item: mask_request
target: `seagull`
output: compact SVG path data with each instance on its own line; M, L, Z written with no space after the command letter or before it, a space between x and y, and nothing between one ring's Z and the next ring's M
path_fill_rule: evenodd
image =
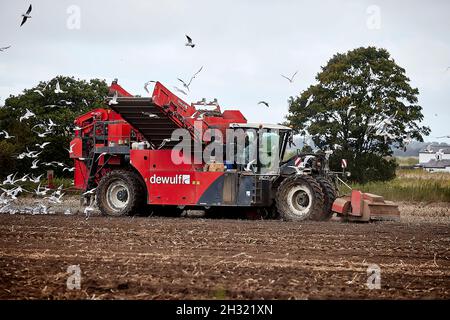
M40 161L37 159L32 162L32 167L31 165L30 169L38 169L37 163Z
M49 128L50 129L54 127L59 126L55 124L52 120L52 119L49 118L49 121L47 125Z
M66 167L64 169L63 167L63 172L66 171L73 172L75 168L76 167L70 167L72 168Z
M50 189L46 187L41 191L40 192L41 186L40 182L36 190L34 190L36 195L41 196L45 196L48 191L50 191Z
M44 138L49 134L53 132L52 131L48 131L48 130L42 133L40 133L36 131L33 130L33 132L34 132L39 136L37 137Z
M15 181L19 182L17 181L26 182L29 175L30 174L25 174L23 177Z
M91 189L87 191L82 194L84 196L90 194L94 194L94 192L96 189L97 188L92 188L94 189Z
M0 133L0 134L4 135L5 140L6 139L10 139L16 137L14 136L10 136L9 133L4 130L1 132Z
M291 77L292 78L289 78L286 76L282 74L281 75L282 77L286 79L291 83L293 83L293 80L295 76L298 72L297 70Z
M26 113L22 116L19 119L20 122L22 122L22 120L26 120L30 118L35 116L36 115L32 112L30 110L26 109Z
M71 143L69 149L66 148L66 149L69 153L69 154L73 153L73 148L75 145L75 143L72 144Z
M347 116L348 118L352 109L357 108L354 106L349 106L347 110Z
M61 90L59 81L57 81L56 86L54 91L56 94L65 93L67 93Z
M148 85L150 85L150 83L156 83L156 81L151 80L149 81L144 84L144 88L147 93L150 93L148 89Z
M189 87L191 84L194 78L202 71L203 67L203 65L190 79L189 83L187 85L182 79L178 78L177 78L181 83L182 81L183 86L189 91L190 91Z
M142 112L142 114L148 116L150 118L159 118L159 116L155 114L148 112Z
M174 86L175 90L185 95L187 95L187 93L181 89L177 88L179 87Z
M191 37L190 38L187 34L185 35L187 39L187 44L186 42L185 46L190 46L188 47L194 48L195 46L195 45L192 40Z
M251 170L251 165L255 163L256 161L256 159L251 160L249 163L248 163L244 169L246 171L248 172L253 170Z
M9 46L5 47L0 47L0 52L2 52L10 48L12 46Z
M309 106L312 101L314 100L314 96L311 94L307 100L305 107L305 108Z
M40 145L41 144L35 144L35 146L37 146L42 149L46 148L44 147L51 143L52 142L45 142Z
M43 199L48 199L48 201L54 203L54 204L58 204L62 203L62 199L61 198L66 194L64 193L58 196L54 194L53 193L50 197L46 197Z
M68 210L67 208L64 212L64 215L71 215L71 211L69 207Z
M2 185L14 185L16 181L14 179L17 174L17 172L14 174L9 174L5 180L3 181Z
M32 18L30 14L32 10L32 6L31 3L28 9L25 14L22 14L22 16L23 18L20 26L24 25L28 18Z
M258 105L261 104L266 105L264 106L269 107L269 104L265 101L260 101L259 100Z
M450 135L446 135L448 136L435 137L438 139L442 139L449 138L450 140Z
M29 181L35 183L39 183L43 174L42 174L37 177L31 176L33 177L29 178Z
M41 90L36 89L32 91L36 93L37 93L43 97L44 97L44 95Z
M171 141L171 139L169 138L165 138L167 139L163 139L162 143L159 145L158 149L161 149L166 143Z
M109 100L109 105L118 104L117 100L118 96L118 92L116 90L114 94L114 95L110 101Z

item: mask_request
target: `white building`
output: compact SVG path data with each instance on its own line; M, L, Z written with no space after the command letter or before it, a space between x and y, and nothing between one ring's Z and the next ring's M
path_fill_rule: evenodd
M446 145L428 145L426 148L419 151L419 166L426 170L430 172L450 172L450 146Z
M450 146L448 145L432 145L430 144L425 148L419 151L419 164L421 165L427 163L431 160L444 160L450 160Z

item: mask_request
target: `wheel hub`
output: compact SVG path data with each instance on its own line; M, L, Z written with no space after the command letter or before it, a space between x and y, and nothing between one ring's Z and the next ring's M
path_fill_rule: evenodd
M127 185L122 181L118 180L112 182L107 189L107 193L106 198L108 206L114 211L120 211L126 207L128 203L129 199L128 194L129 196L129 190Z

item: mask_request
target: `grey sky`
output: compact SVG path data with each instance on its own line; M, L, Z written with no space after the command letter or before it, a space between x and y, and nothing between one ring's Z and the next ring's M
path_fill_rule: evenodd
M170 88L178 84L176 77L187 79L203 65L203 72L194 80L187 102L217 98L224 108L240 108L249 121L280 122L287 112L287 98L300 92L315 82L314 77L333 54L368 45L386 48L399 65L405 68L413 86L420 89L419 103L424 107L425 123L433 129L427 140L450 134L450 69L446 70L450 65L450 1L212 1L89 1L81 0L59 1L12 1L0 0L0 47L12 45L10 49L0 54L0 104L10 94L16 94L42 80L46 80L58 75L106 79L108 83L117 76L121 85L133 94L146 95L142 85L149 80L159 80ZM81 9L81 29L67 29L68 9L73 4ZM370 29L367 25L368 15L367 8L375 4L380 10L380 29ZM20 29L21 14L33 3L32 18ZM197 46L193 49L185 47L185 33L190 34ZM295 70L300 70L293 84L289 84L280 74L291 75ZM269 109L256 103L264 99L272 105Z

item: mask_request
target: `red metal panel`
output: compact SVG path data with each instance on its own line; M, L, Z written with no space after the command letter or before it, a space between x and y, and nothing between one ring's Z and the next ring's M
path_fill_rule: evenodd
M358 190L352 190L351 197L351 204L352 208L351 213L352 215L356 215L358 216L362 215L363 209L363 199L362 192Z
M87 168L84 162L77 159L75 159L74 168L75 166L74 175L74 184L75 188L80 189L84 189L86 184L88 175Z

